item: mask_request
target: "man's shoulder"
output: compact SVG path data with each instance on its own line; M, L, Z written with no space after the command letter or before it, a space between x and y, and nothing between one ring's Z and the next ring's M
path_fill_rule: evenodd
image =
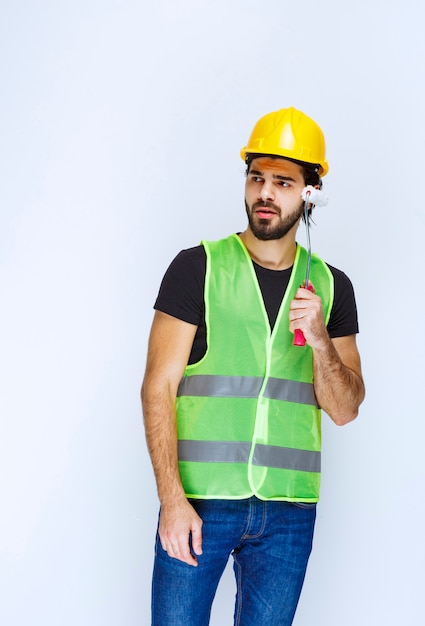
M206 258L205 249L202 244L193 247L182 249L174 258L169 266L175 270L192 270L204 266Z
M201 244L188 248L183 249L177 254L176 258L180 257L184 259L189 259L200 258L205 255L205 250L203 245Z
M227 243L235 241L235 235L229 235L229 236L213 240L204 239L199 245L184 249L181 250L173 260L172 265L177 264L183 267L187 266L189 269L194 263L196 268L200 267L205 268L207 256L206 247L210 250L221 246Z
M337 268L325 261L325 262L327 266L331 272L334 278L335 283L342 284L344 284L352 289L352 284L350 279L346 273L340 269Z

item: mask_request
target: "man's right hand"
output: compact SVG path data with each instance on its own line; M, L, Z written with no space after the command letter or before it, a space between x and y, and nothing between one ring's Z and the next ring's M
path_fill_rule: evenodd
M202 555L202 520L186 498L176 503L161 505L159 525L159 535L162 547L171 558L175 558L193 566L198 566L197 558L191 553L189 539L191 534L193 552L197 555Z

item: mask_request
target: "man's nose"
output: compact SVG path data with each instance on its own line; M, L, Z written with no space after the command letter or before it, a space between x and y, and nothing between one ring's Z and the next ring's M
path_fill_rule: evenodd
M272 181L264 181L259 191L259 196L262 201L274 200L274 195L273 186L271 182Z

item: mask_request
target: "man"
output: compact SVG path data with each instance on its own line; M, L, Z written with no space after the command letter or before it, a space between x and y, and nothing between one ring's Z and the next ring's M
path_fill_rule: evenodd
M322 177L328 172L323 133L314 121L293 107L265 115L255 126L247 146L240 152L247 165L245 198L248 226L243 232L181 252L166 271L155 306L142 397L147 442L154 469L161 504L153 575L152 622L155 626L206 626L209 622L212 600L230 553L233 557L237 586L235 624L247 626L284 626L292 623L310 555L320 482L320 407L324 409L338 426L355 419L364 394L359 354L356 346L357 316L353 289L345 274L312 256L309 284L305 284L307 252L296 243L296 232L305 207L301 195L308 184L320 190ZM301 330L308 345L301 347L293 345L294 330Z

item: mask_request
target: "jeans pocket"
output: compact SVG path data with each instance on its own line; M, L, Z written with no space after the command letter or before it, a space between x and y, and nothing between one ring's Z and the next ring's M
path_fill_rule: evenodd
M312 509L316 508L317 503L297 502L293 502L292 504L300 508L307 509Z

